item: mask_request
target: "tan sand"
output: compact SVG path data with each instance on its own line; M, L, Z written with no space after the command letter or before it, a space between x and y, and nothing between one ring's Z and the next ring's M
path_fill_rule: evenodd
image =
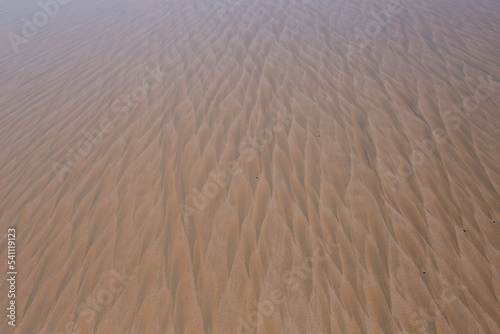
M500 333L500 3L496 0L443 0L393 1L371 0L237 1L196 0L90 1L63 4L33 36L20 42L16 54L7 36L10 32L22 37L23 17L33 23L33 15L41 10L36 1L1 1L0 108L0 269L7 273L7 227L16 226L16 327L7 324L8 282L3 278L0 284L2 315L0 333L139 333L465 333ZM383 9L388 15L372 16Z

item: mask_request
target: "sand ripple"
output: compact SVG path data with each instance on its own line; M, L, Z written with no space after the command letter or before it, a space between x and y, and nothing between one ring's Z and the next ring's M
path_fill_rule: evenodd
M0 223L4 234L9 226L17 226L18 268L17 325L14 330L2 319L0 333L500 333L500 112L500 3L494 0L404 1L394 8L389 22L377 21L370 12L388 11L389 1L215 1L185 0L132 2L110 0L67 3L15 53L6 37L1 40L0 78ZM36 2L9 3L0 3L2 31L21 34L22 19L40 10ZM6 246L0 249L1 268L6 269ZM1 280L2 301L9 286Z

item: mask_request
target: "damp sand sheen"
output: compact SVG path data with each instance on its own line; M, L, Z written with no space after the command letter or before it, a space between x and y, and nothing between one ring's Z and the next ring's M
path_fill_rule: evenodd
M4 278L0 282L1 318L0 333L33 334L184 333L333 334L500 333L500 2L493 0L289 0L200 0L0 1L0 267ZM9 315L14 301L14 321Z

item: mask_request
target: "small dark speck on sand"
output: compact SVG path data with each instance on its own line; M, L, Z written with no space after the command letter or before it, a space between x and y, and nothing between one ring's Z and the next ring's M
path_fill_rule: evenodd
M463 228L463 232L466 232L465 228L464 230Z
M425 270L423 273L424 274L426 274Z

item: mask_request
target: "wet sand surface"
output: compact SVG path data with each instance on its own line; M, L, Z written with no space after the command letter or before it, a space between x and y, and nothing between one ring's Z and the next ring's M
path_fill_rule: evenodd
M0 323L0 333L222 333L462 333L467 334L500 333L500 4L497 0L337 1L216 1L212 0L72 1L47 9L47 15L35 1L0 2L0 234L0 269L7 273L7 228L16 227L16 327L9 326L6 315ZM7 315L9 282L3 278L0 284L2 308Z

